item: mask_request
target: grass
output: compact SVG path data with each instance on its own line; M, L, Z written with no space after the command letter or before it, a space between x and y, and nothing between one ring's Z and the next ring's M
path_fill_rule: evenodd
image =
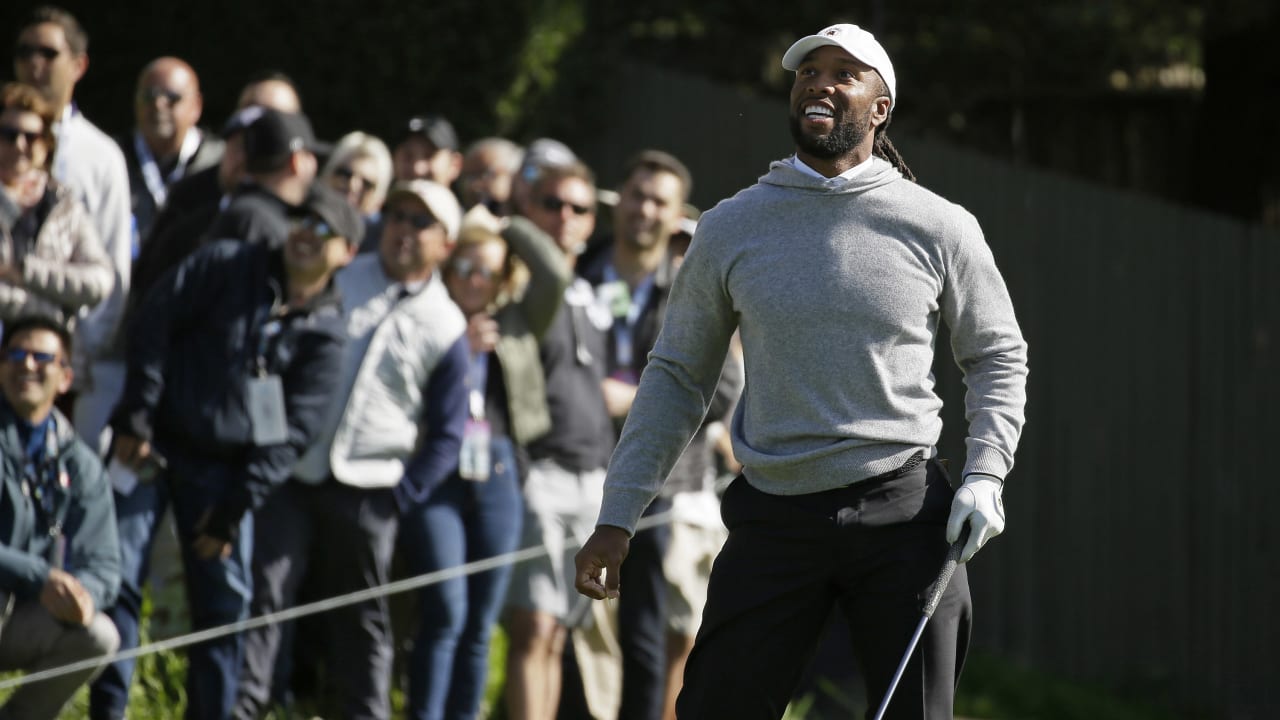
M1006 660L986 655L976 655L967 661L956 703L957 715L978 718L1030 720L1188 720L1185 712L1175 712L1145 699L1136 699L1117 689L1069 681L1040 672L1020 667Z
M1116 690L1066 680L1044 673L1022 668L1007 660L992 656L979 654L968 657L955 702L955 717L979 720L1187 720L1187 714L1161 707L1146 700L1133 699ZM790 705L784 720L843 720L850 717L862 717L867 708L860 692L851 692L842 685L819 677L815 693L799 698ZM819 706L828 709L824 711L814 710Z
M957 696L956 716L981 720L1185 720L1188 715L1163 708L1147 700L1134 699L1117 690L1064 680L990 655L977 655L969 657ZM140 658L130 696L129 716L139 718L180 718L187 704L183 685L187 662L182 652L166 652ZM819 679L815 693L796 699L787 710L784 720L841 720L859 716L866 710L859 690L851 692L846 683ZM495 632L491 653L490 672L482 717L502 718L501 698L507 642L500 628ZM65 720L87 717L87 690L82 688L61 716ZM290 713L279 709L267 715L267 720L292 720L312 717L313 711L304 704ZM404 718L404 689L397 687L392 692L393 718ZM150 604L144 606L144 618L150 614ZM144 643L150 625L144 622Z

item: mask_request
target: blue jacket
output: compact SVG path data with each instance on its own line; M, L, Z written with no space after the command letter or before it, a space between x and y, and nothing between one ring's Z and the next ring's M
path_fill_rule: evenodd
M96 608L101 609L114 603L120 581L119 549L111 488L105 472L97 456L75 433L70 422L57 411L53 409L53 434L56 446L55 471L67 481L64 489L56 493L53 518L48 518L34 504L29 489L24 492L25 447L19 435L19 421L7 403L0 399L0 590L11 593L19 600L31 600L37 598L47 578L56 548L49 530L52 521L60 524L65 546L60 563L63 569L77 578L93 598Z
M345 340L340 298L332 284L304 308L282 312L285 281L282 250L226 239L206 245L163 276L147 294L129 331L128 368L124 392L111 421L115 431L152 442L159 452L227 468L227 492L221 509L229 522L262 505L272 488L287 480L300 455L314 439L339 378ZM266 372L282 378L288 435L284 443L260 447L253 444L253 428L244 399L246 382L256 371L260 353ZM276 335L262 332L271 319L280 322Z

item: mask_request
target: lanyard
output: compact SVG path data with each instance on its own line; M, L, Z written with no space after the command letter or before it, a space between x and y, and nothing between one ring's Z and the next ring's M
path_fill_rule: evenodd
M469 366L467 378L467 386L469 390L469 408L472 419L477 420L483 420L485 416L485 392L487 385L489 353L482 353L471 356Z
M163 208L166 200L168 187L183 177L188 164L197 151L201 142L200 132L193 127L185 135L175 166L167 177L162 177L158 164L139 132L134 132L134 146L147 190L152 197L157 209Z
M268 274L267 282L272 294L272 302L263 318L260 309L255 309L245 326L244 339L244 347L255 349L254 356L248 359L250 366L247 371L252 375L265 376L268 372L268 352L271 348L272 342L282 331L288 310L288 306L282 300L283 293L277 280ZM256 332L257 343L252 342ZM258 326L261 317L262 326Z
M654 274L649 274L631 291L629 304L625 315L615 319L612 328L615 345L615 358L618 368L634 369L634 328L647 305L654 286ZM612 263L604 267L604 279L606 283L620 282L620 279Z
M54 539L49 560L55 567L62 568L65 542L62 538L62 521L68 505L64 500L69 491L70 477L59 461L55 418L50 418L45 427L44 454L38 461L24 448L23 469L23 493L33 501L33 506L43 521L50 537Z
M255 362L255 369L258 376L267 376L267 356L271 343L280 333L283 327L282 320L274 318L264 324L259 333Z

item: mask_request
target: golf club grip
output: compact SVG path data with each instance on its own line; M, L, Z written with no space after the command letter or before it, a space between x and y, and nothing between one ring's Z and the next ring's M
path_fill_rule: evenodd
M939 604L946 589L959 563L959 557L969 536L970 530L967 522L962 529L959 537L949 548L941 571L931 587L931 591L922 612L927 617L931 617Z

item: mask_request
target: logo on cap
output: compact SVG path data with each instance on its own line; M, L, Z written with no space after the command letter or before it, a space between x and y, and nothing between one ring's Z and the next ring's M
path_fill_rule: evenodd
M840 34L840 28L832 28L822 33L827 36L835 36Z

